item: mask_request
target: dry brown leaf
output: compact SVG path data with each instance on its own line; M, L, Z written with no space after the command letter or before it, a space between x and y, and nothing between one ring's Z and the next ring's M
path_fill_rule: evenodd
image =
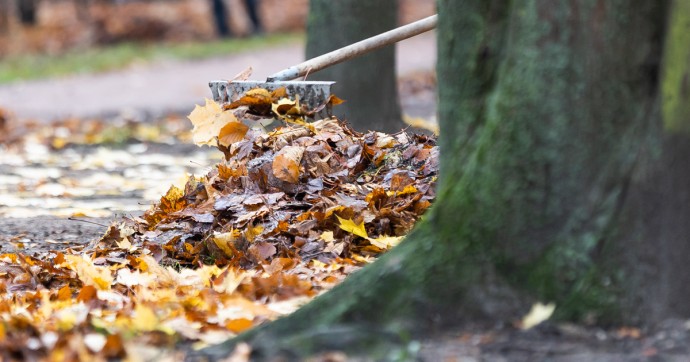
M246 81L251 75L253 70L251 66L250 66L244 70L236 75L236 76L232 78L232 81Z
M288 183L296 184L299 180L300 172L300 164L305 147L297 146L286 146L279 151L274 158L272 165L272 171L277 178Z
M271 106L273 100L271 94L268 90L261 88L256 88L248 91L238 100L224 107L226 109L234 109L241 106L248 106L249 108L262 113L267 110L270 110Z
M287 91L285 87L279 87L271 92L271 97L275 100L277 100L281 98L287 97Z
M273 244L265 242L258 242L250 246L248 250L251 255L255 257L259 261L263 261L268 259L274 255L277 251L276 247Z
M279 117L283 119L287 117L297 117L302 114L302 111L298 100L291 100L287 98L283 98L278 101L272 104L272 111Z

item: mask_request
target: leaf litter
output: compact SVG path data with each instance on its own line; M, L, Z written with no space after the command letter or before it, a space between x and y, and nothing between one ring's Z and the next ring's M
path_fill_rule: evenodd
M142 215L111 225L101 238L90 244L40 255L7 253L0 256L0 353L4 359L145 359L146 353L184 342L196 348L220 342L254 326L288 313L330 288L401 241L434 200L434 186L438 172L438 148L433 137L400 133L391 135L377 132L358 133L336 118L311 119L321 110L306 110L297 99L288 99L283 92L257 89L224 106L208 100L204 106L198 106L189 116L194 126L192 137L196 145L216 146L224 158L203 176L189 176L183 187L172 186L159 201ZM263 128L266 119L274 119L279 126L269 132Z

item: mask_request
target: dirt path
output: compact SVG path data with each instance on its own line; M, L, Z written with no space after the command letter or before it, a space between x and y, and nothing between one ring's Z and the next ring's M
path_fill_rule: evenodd
M115 115L125 112L134 116L154 116L167 113L185 113L192 109L194 104L203 102L203 97L210 97L207 82L216 79L228 79L250 66L254 69L252 78L260 79L303 60L303 44L297 43L199 61L175 61L131 67L127 69L108 73L76 76L64 78L22 82L0 86L0 106L14 112L19 119L35 118L44 122L69 117L85 118L89 117ZM397 68L400 75L416 71L426 71L434 69L436 56L435 34L429 33L398 43Z

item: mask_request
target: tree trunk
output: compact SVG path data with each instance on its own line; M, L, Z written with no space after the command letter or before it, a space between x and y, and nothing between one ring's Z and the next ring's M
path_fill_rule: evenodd
M441 169L436 204L403 243L374 263L290 316L253 330L237 339L250 341L258 357L287 352L297 356L325 349L341 349L378 358L396 350L390 346L451 323L470 321L515 321L525 312L526 303L536 300L556 302L556 318L578 321L586 318L601 323L647 323L673 316L690 317L690 271L685 267L690 250L690 157L690 138L679 130L686 129L689 113L675 114L679 122L662 122L660 102L662 53L667 64L677 64L672 73L667 67L662 88L684 97L677 75L688 76L687 52L677 50L679 37L665 37L668 2L639 0L518 0L440 0L438 69L441 130ZM673 15L669 29L672 36L676 26L685 26L685 17ZM209 351L228 350L230 343ZM672 5L682 9L682 0Z
M337 82L333 89L335 94L347 102L334 108L334 114L348 121L355 129L362 131L372 130L396 132L405 127L401 120L400 108L398 99L395 66L395 46L388 46L373 52L330 67L308 76L309 80L331 80ZM397 0L371 1L367 0L311 0L307 28L307 38L306 57L311 58L392 29L396 26L397 12Z

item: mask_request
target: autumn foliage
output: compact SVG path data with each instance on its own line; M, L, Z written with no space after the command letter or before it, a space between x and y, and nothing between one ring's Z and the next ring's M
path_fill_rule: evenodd
M101 238L85 248L57 251L43 257L14 254L0 255L0 354L5 358L95 359L119 358L171 346L181 340L200 346L216 343L246 329L290 312L316 295L332 287L349 274L400 242L434 199L434 185L438 170L438 149L433 138L400 132L392 135L376 132L358 133L335 118L310 119L319 112L302 108L298 99L289 99L281 92L257 89L224 106L209 100L190 114L196 144L218 147L225 159L211 168L205 176L191 176L183 188L173 187L146 214L112 225ZM268 132L262 127L269 119L280 126Z

